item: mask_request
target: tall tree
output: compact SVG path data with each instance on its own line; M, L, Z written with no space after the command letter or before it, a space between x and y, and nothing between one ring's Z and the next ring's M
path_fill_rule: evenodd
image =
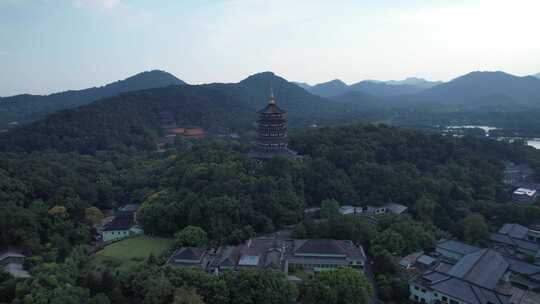
M326 199L321 202L321 207L320 214L321 218L329 219L339 215L339 210L340 206L339 202L333 199Z
M316 273L313 277L307 280L303 289L302 302L306 304L365 304L369 303L372 293L372 287L364 274L359 271L349 268L340 268L336 270Z
M202 228L195 226L187 226L175 234L177 246L182 246L195 247L202 246L206 244L208 240L207 234Z
M95 207L90 207L85 209L85 219L89 221L95 226L100 224L104 217L104 215L99 208Z
M200 295L198 295L196 291L192 288L182 287L175 289L173 304L204 304L204 303Z
M230 303L241 304L289 304L296 303L298 292L295 285L287 281L284 274L280 272L272 270L242 270L236 273L229 273L225 278L230 291Z
M486 238L489 232L487 223L486 223L485 219L481 214L477 213L471 213L465 217L461 222L464 240L470 243L475 243Z

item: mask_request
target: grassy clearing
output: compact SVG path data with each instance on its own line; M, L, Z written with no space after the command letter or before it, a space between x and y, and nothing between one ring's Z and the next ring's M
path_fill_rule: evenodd
M120 271L125 270L142 262L151 254L157 257L170 248L174 241L173 239L153 237L143 236L138 236L114 243L107 246L102 250L96 253L92 261L91 267L96 270L108 266L119 269Z

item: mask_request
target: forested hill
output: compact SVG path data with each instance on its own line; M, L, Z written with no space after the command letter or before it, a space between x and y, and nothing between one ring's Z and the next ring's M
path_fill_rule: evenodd
M282 78L267 72L251 76L237 84L213 84L194 86L186 85L124 93L116 96L100 100L88 105L53 114L47 118L15 129L5 134L0 135L0 149L4 151L31 151L53 149L64 152L73 151L91 154L99 150L121 150L131 148L149 150L155 149L155 140L162 132L158 114L162 111L172 112L179 126L195 125L202 127L211 134L226 134L230 132L251 132L255 131L256 111L267 102L271 85L278 104L287 110L291 128L308 126L312 124L348 123L353 122L364 115L360 106L333 102L311 94Z
M483 98L491 97L497 103L497 99L492 96L504 96L515 101L515 103L527 106L538 107L538 101L540 98L540 80L531 76L522 77L516 76L502 72L472 72L445 83L431 88L420 93L418 96L421 99L434 101L440 103L448 103L454 105L460 105L478 101Z
M293 128L309 126L313 124L322 125L333 125L337 124L358 122L360 120L374 120L385 113L365 112L362 104L351 103L337 104L333 101L310 93L291 82L270 72L264 72L250 76L238 84L247 89L252 99L256 103L258 109L268 101L270 88L272 89L279 105L288 112L289 123L289 127ZM250 120L253 122L253 115Z
M237 117L244 117L251 112L244 107L237 107L238 100L218 89L194 86L180 86L146 90L126 93L100 100L88 105L55 113L45 119L20 127L0 136L1 149L16 151L31 151L53 149L64 152L76 151L90 155L99 150L121 150L131 148L142 150L150 150L155 149L155 139L160 136L161 128L158 112L165 110L174 112L177 120L189 125L199 125L206 128L217 129L221 126L233 126L238 122Z
M113 96L120 93L145 89L152 88L164 87L172 85L180 85L186 83L171 74L163 71L153 70L154 71L143 72L125 79L111 83L101 87L96 87L80 90L67 91L48 95L32 95L26 94L9 97L0 98L0 128L5 126L10 122L16 121L20 123L24 123L44 117L48 114L64 109L81 105L86 104L101 98Z
M445 83L435 85L416 94L392 96L391 90L385 93L366 90L360 90L381 98L380 111L386 114L390 122L395 125L417 127L448 125L487 125L505 129L510 129L531 134L538 134L540 130L540 122L537 118L540 112L540 80L531 76L520 77L501 72L472 72ZM350 104L365 104L365 96L349 94L346 98ZM380 88L395 88L394 86L381 83L376 86L372 82L372 86ZM408 93L403 90L400 94Z

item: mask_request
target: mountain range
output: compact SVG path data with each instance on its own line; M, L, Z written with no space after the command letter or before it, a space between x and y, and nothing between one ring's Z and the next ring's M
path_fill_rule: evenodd
M391 85L410 85L426 89L443 83L442 81L429 81L422 78L413 77L409 77L404 80L397 81L393 80L388 81L384 81L384 83Z
M539 78L540 78L540 73L536 73L538 74L532 75L533 76Z
M140 74L126 80L100 88L54 94L48 96L85 96L78 98L57 99L65 109L28 124L17 127L0 135L0 150L33 151L51 149L89 153L110 148L123 150L133 148L151 150L155 148L155 139L163 135L160 113L164 111L171 113L178 126L200 126L210 134L225 135L233 132L244 135L248 138L254 134L257 109L261 108L268 100L271 87L279 105L288 111L290 132L315 125L319 126L354 123L359 121L384 122L397 125L416 126L430 126L450 124L487 124L496 126L540 131L540 79L531 76L520 77L501 72L474 72L426 89L408 83L390 84L382 82L365 81L349 86L338 80L305 89L270 72L254 74L237 83L219 83L199 85L175 85L185 83L166 72L154 71ZM327 98L311 93L316 89L319 94L333 90L340 93ZM38 102L29 105L53 112L61 106L45 108ZM146 79L162 79L154 82L136 81L151 75L155 76ZM10 106L19 103L16 99L27 95L12 96ZM100 98L98 94L110 94L114 95L90 102L92 98ZM137 90L152 85L161 87ZM112 91L123 92L115 95Z
M366 80L349 85L338 79L333 80L311 86L309 84L301 82L296 82L297 85L309 91L310 93L324 97L332 97L351 91L359 91L381 97L386 97L410 94L414 94L442 83L430 81L420 78L411 77L404 80L397 81L393 80L388 81Z
M494 102L497 103L499 98L506 98L513 101L518 105L533 107L540 107L540 79L530 76L520 77L498 71L500 72L472 72L445 83L433 87L423 91L418 94L419 98L431 101L442 102L449 104L460 105L473 103L477 100L492 97Z
M335 79L330 81L314 85L315 86L304 87L307 91L313 94L324 97L330 97L339 95L349 91L349 86L345 83L339 79Z
M46 95L33 95L25 94L0 98L0 127L4 127L9 123L25 123L44 117L49 114L67 108L83 105L99 99L116 95L120 93L145 89L185 84L185 82L166 72L158 70L143 72L125 79L99 87L95 87L81 90L74 90Z
M150 150L155 148L154 140L163 135L160 113L166 111L173 116L178 126L200 126L209 134L226 135L232 132L243 134L255 133L256 110L262 108L269 99L271 86L279 106L286 109L291 130L305 128L314 124L323 125L354 122L359 120L370 121L376 118L367 116L372 113L363 111L361 103L334 102L311 93L270 72L264 72L250 76L238 83L171 86L128 92L99 100L89 104L55 113L35 122L15 128L0 135L0 150L32 151L53 149L64 152L73 151L92 154L97 151L108 149L127 150L132 148Z

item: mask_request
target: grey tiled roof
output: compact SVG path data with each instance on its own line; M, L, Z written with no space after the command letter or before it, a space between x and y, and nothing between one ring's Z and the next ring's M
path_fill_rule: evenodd
M186 267L193 267L205 269L208 262L205 258L207 255L207 250L202 248L192 247L183 247L176 250L169 258L167 262L168 265Z
M517 224L505 224L497 231L501 234L505 234L513 238L523 239L526 238L528 232L528 228L524 226Z
M512 239L512 238L505 234L497 233L491 233L488 238L491 241L504 244L513 245L511 246L515 245L515 243Z
M424 273L423 279L428 281L432 284L433 284L449 279L449 276L446 274L435 271L431 272L429 272L425 274Z
M535 255L540 253L540 244L530 241L525 238L518 238L512 237L508 234L496 233L491 233L488 237L490 241L497 243L503 244L513 248L519 249L519 250L528 252L531 255Z
M239 258L251 256L253 257L257 257L256 265L243 265L245 266L249 266L261 268L275 268L279 269L283 267L284 262L283 258L288 242L274 238L255 238L247 241L247 243L239 246Z
M298 256L305 256L310 255L334 257L348 257L354 259L365 259L365 254L361 248L354 245L351 241L341 240L319 239L308 239L306 240L294 240L294 246L293 255Z
M536 304L540 303L540 294L535 292L516 289L511 299L511 303L516 304Z
M238 254L237 247L233 246L223 246L218 249L216 253L216 257L212 263L212 267L232 267L236 266L236 263L238 258Z
M493 289L497 284L509 267L509 263L505 260L501 254L491 249L483 249L480 251L472 253L465 256L450 270L449 274L456 277L461 278L486 288Z
M436 246L443 249L454 252L459 253L464 255L479 251L481 248L463 243L458 241L448 240L443 239L437 242Z
M418 262L425 265L430 265L437 261L433 258L427 255L422 255L417 259L417 263Z
M294 254L307 254L330 255L346 256L346 252L340 245L337 241L332 240L316 239L312 239L310 240L299 240L295 242L295 247Z
M348 261L347 259L339 258L314 257L297 257L291 256L287 258L287 260L289 264L316 264L335 265L339 265L344 266L349 265Z
M539 249L540 251L540 244L526 240L522 239L513 239L517 246L522 249L534 252L536 253Z
M103 231L109 231L128 230L132 225L132 223L130 218L120 217L115 217L112 221L108 223L104 226Z
M487 304L490 302L494 304L509 304L510 296L501 294L497 292L474 284L462 279L439 273L426 273L418 283L428 287L443 294L446 294L465 302L473 304ZM425 280L426 277L432 279L432 281Z
M205 251L204 249L195 247L182 247L173 254L172 258L175 259L184 260L199 261L203 255Z
M510 270L513 272L525 275L529 275L539 274L540 272L540 266L538 265L528 263L517 259L511 258L506 258L509 264Z
M138 210L140 206L140 204L127 204L125 205L119 209L121 211L134 212Z

